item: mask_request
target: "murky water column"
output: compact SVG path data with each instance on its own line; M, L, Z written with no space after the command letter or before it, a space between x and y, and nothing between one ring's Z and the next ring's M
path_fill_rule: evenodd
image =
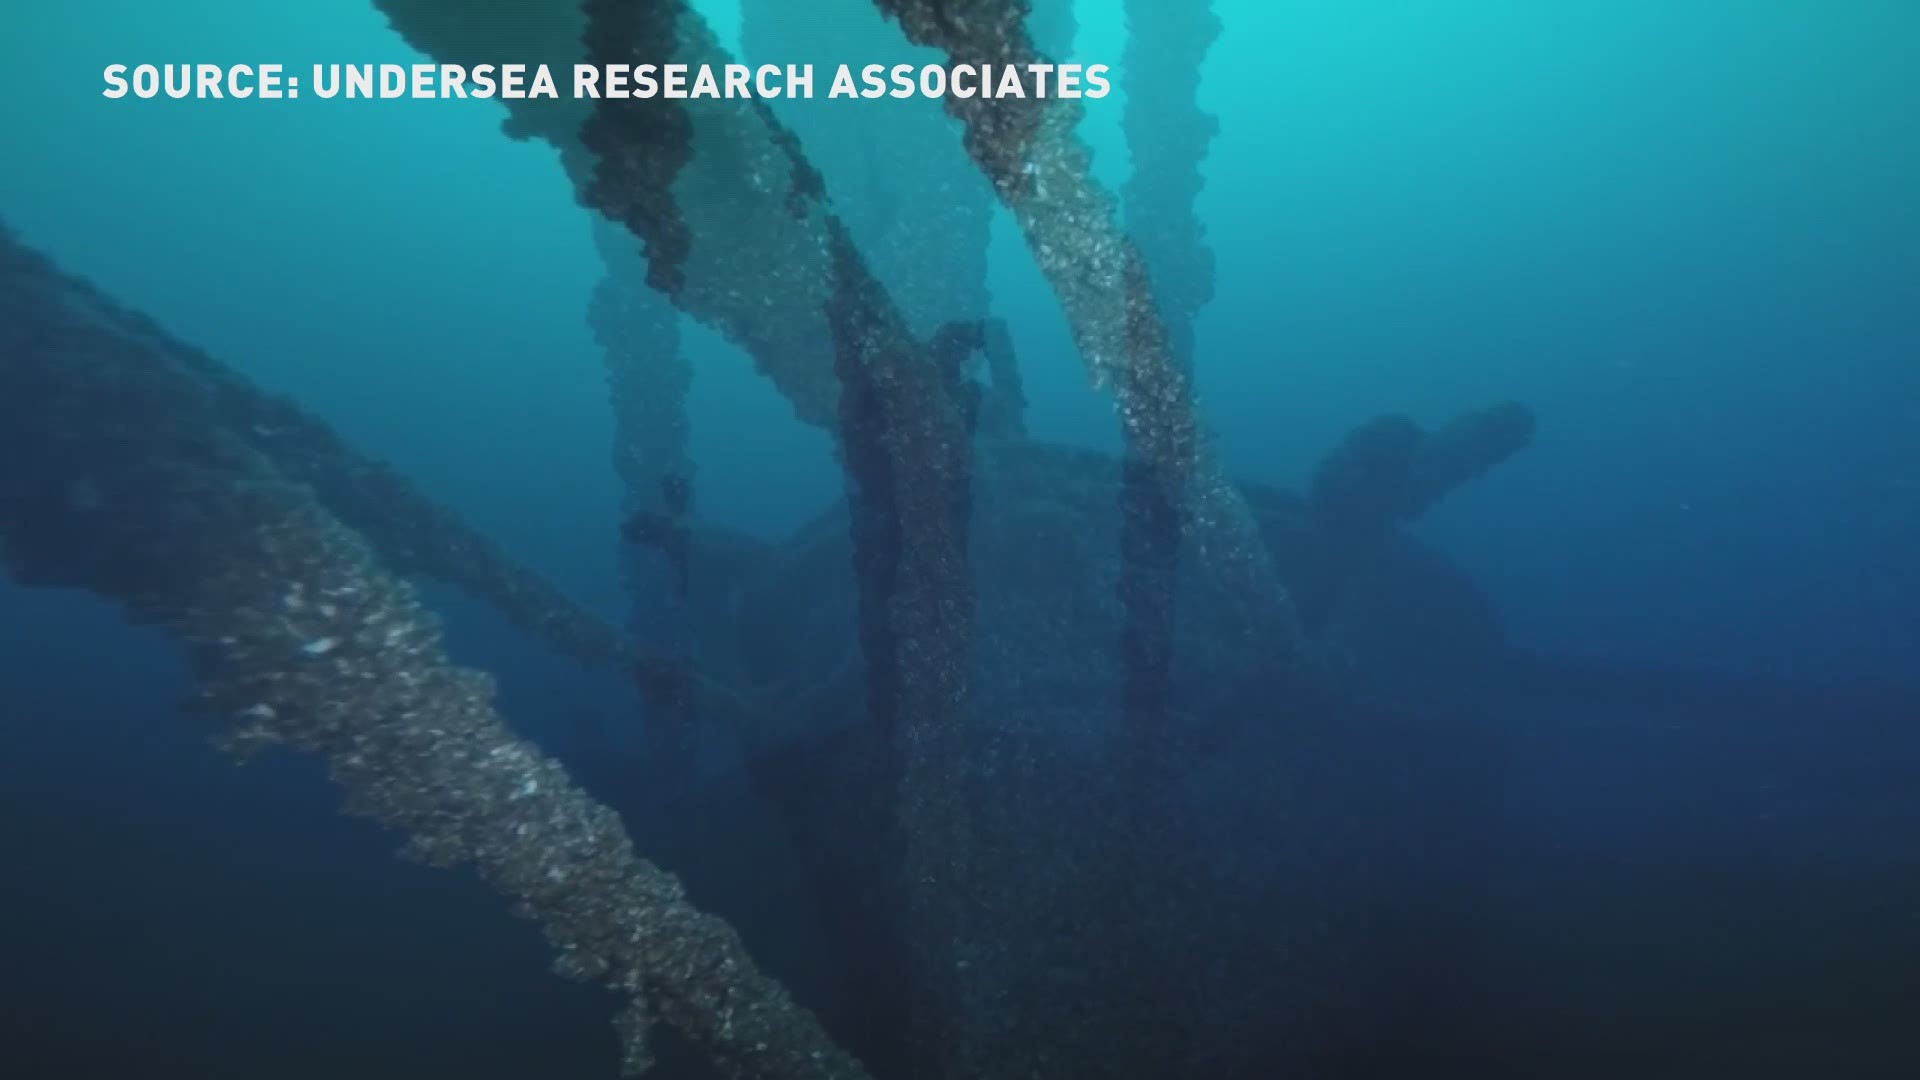
M693 645L691 629L691 525L695 470L689 454L687 400L693 374L681 347L677 312L667 299L646 285L646 264L635 239L625 230L596 217L593 236L606 270L589 303L589 323L602 350L614 421L613 464L621 485L622 526L619 565L633 602L632 631L638 643L632 672L649 708L646 728L653 751L654 776L663 780L680 773L694 740Z
M1025 23L1036 48L1043 54L1057 60L1065 60L1072 57L1078 34L1078 23L1075 13L1075 0L1030 0L1030 10Z

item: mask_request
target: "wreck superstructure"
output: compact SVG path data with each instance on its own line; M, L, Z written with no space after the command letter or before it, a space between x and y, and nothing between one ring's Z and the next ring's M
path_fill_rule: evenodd
M645 1062L644 1026L655 1012L712 1049L734 1075L816 1075L739 1051L702 1026L747 999L784 1033L766 1044L803 1046L810 1061L824 1037L774 991L717 972L704 988L658 983L653 953L626 953L620 935L648 928L634 943L739 969L738 942L685 907L670 879L632 858L618 820L585 800L552 762L490 720L485 677L449 666L399 573L443 578L498 606L524 628L595 666L622 662L635 646L570 605L387 470L358 458L325 428L10 240L6 244L8 450L16 462L1 503L9 568L22 582L76 585L122 600L137 619L170 629L196 657L210 710L232 718L230 745L288 742L327 755L354 808L415 835L410 850L429 861L472 863L548 928L568 970L636 993L626 1024L631 1065ZM1154 873L1086 843L1132 817L1104 762L1118 726L1100 691L1118 679L1118 465L1098 454L999 436L975 444L969 542L977 618L968 659L967 763L954 796L968 800L977 861L965 963L990 1001L970 1015L1000 1029L967 1035L1001 1058L1043 1047L1049 1060L1119 1063L1152 1049L1117 1037L1144 1016L1176 1017L1181 1003L1157 994L1110 1002L1096 954L1114 918L1155 911L1154 934L1180 941L1180 926L1249 929L1273 913L1201 919L1194 898L1174 889L1153 908L1112 904L1116 875L1134 875L1129 895L1154 896L1196 869L1165 854L1214 850L1202 823L1225 810L1188 791L1164 806ZM852 1036L866 1056L901 1067L897 1008L911 979L909 910L885 836L897 782L887 728L872 723L849 520L858 506L829 513L784 544L760 547L694 530L692 550L730 549L727 574L704 569L689 606L704 665L695 679L698 716L733 733L757 785L779 807L863 999ZM1327 766L1331 757L1300 757L1295 734L1338 730L1236 633L1216 581L1189 579L1182 632L1196 646L1176 699L1191 726L1167 752L1188 785L1236 760ZM1280 562L1311 576L1315 509L1294 495L1248 490ZM1275 693L1294 699L1303 727L1231 719ZM1394 671L1393 654L1350 637L1368 679ZM1274 773L1255 787L1293 806L1312 786ZM1217 890L1228 911L1278 884ZM1064 935L1055 920L1070 910L1079 929ZM1204 1023L1225 1034L1237 1024L1216 1015ZM1322 885L1337 879L1328 862L1313 869ZM1489 619L1479 641L1490 650L1498 639ZM1372 585L1340 590L1352 606ZM1458 750L1459 732L1429 724Z

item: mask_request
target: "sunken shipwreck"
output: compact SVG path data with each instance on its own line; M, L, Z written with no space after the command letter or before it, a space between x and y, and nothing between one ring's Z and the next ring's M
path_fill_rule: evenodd
M263 5L75 0L0 15L9 156L0 170L0 860L5 1075L928 1080L1920 1076L1920 303L1914 9L1706 4L1569 9L1501 0L1339 7L1215 0L415 0ZM436 94L418 102L259 95L264 69L210 68L215 95L100 94L100 63L187 55L349 69L633 72L651 63L764 77L823 72L815 93ZM918 92L830 100L824 73L907 71ZM1101 94L1043 93L1035 78L1101 70ZM946 73L993 71L994 93L961 93Z

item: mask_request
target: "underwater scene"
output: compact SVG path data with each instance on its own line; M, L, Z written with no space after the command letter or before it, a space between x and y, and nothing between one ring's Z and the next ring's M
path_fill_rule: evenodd
M0 17L0 1076L740 1080L1747 1080L1920 1076L1920 3L1806 0L13 0Z

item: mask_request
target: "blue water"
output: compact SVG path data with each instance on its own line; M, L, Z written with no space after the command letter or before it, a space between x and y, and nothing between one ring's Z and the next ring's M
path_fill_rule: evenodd
M1516 643L1543 651L1790 680L1920 684L1920 6L1902 3L1263 2L1215 0L1225 30L1205 66L1200 104L1220 117L1199 208L1218 261L1217 293L1197 327L1201 406L1230 472L1293 488L1352 425L1386 411L1433 423L1501 399L1526 401L1540 420L1533 447L1444 503L1416 533L1467 571ZM0 213L27 241L270 389L289 394L610 620L627 616L616 565L619 517L605 385L583 310L600 269L586 221L548 146L502 138L500 106L481 102L143 102L99 97L99 70L109 62L413 60L370 4L68 0L16 5L0 18ZM605 996L546 977L543 946L474 881L396 863L376 829L338 819L318 768L291 756L232 770L176 712L187 678L168 644L91 597L0 586L0 854L8 886L0 908L0 1070L10 1075L612 1075ZM1491 965L1518 998L1561 993L1565 1008L1515 1020L1495 1005L1433 1068L1471 1060L1483 1076L1756 1075L1920 1076L1920 737L1850 725L1838 703L1790 717L1547 713L1513 735L1491 845L1513 854L1484 885L1521 957ZM695 380L690 406L703 518L761 536L783 536L843 494L829 437L801 425L739 350L683 319ZM1037 437L1113 449L1111 399L1090 389L1063 320L1016 229L1002 214L992 248L994 303L1019 342ZM470 602L433 591L459 659L499 675L506 711L604 785L565 715L616 708L622 690L578 673ZM703 851L698 836L660 828L654 851L754 926L752 875L776 855ZM1126 36L1114 3L1080 0L1080 58L1116 64ZM1099 176L1117 186L1127 171L1117 97L1088 105ZM771 938L769 965L806 971L813 946ZM738 13L703 2L727 35Z

